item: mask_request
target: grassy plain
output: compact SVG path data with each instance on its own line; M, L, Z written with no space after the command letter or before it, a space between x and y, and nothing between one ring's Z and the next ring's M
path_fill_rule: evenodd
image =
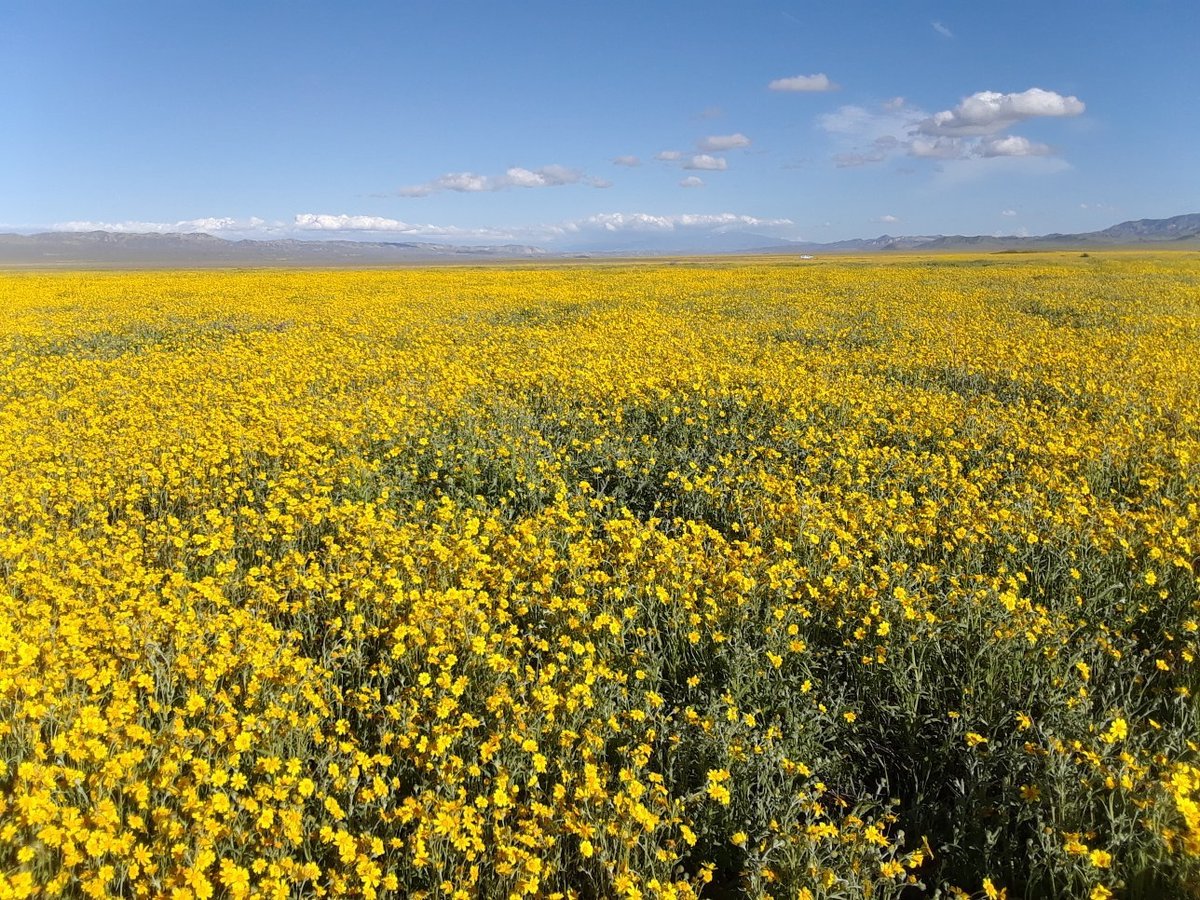
M0 285L0 896L725 897L1200 897L1200 708L1197 660L1200 590L1200 256L1097 253L489 268L366 272L11 273Z

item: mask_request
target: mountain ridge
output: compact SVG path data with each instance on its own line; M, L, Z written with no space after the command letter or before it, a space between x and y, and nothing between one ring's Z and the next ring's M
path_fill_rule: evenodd
M205 233L43 232L27 235L0 232L0 265L64 267L93 265L108 266L357 266L457 261L699 254L742 254L755 255L975 250L991 252L1141 246L1200 248L1200 212L1159 219L1128 220L1099 231L1035 236L937 235L895 236L887 235L830 242L782 241L768 244L766 236L743 232L712 232L699 235L675 235L670 243L649 235L632 235L597 245L557 250L526 244L465 245L431 242L271 239L227 239Z
M1192 242L1200 249L1200 213L1189 213L1163 219L1142 219L1125 221L1098 231L1075 233L1053 233L1036 236L1004 235L974 235L880 236L876 238L852 239L828 243L796 242L765 248L759 252L788 252L792 250L836 252L870 252L896 250L922 250L1087 249L1091 248L1144 245L1163 245Z

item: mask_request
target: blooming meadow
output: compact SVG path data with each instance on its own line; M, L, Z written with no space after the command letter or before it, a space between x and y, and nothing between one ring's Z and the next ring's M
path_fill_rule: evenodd
M0 896L487 898L1200 897L1200 580L1200 257L1109 253L451 268L387 272L7 273L0 285Z

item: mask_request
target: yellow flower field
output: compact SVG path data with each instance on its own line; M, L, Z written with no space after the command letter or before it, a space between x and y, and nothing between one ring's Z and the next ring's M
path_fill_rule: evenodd
M8 273L0 278L0 897L853 897L1200 897L1200 256L1181 252L630 264L360 272Z

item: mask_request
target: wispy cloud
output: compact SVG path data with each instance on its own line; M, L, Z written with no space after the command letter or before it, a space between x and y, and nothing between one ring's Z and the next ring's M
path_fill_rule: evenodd
M705 182L698 176L689 176L682 179L679 183L680 187L689 188L695 188L704 186Z
M693 156L683 164L683 169L695 170L718 171L727 169L728 165L726 159L719 157L715 157L708 154L699 154Z
M882 162L902 146L902 142L894 136L885 134L875 138L868 147L861 150L843 152L835 154L833 158L838 168L852 168Z
M612 162L616 165L628 167L638 167L641 163L640 159L635 155L623 155L614 158Z
M1001 211L1000 215L1004 217L1017 217L1017 210L1011 209L1005 209Z
M962 158L965 154L965 148L963 143L960 139L940 137L935 138L916 136L907 145L908 155L919 158L936 159L951 159Z
M824 72L810 75L799 75L776 79L769 83L768 88L773 91L786 92L824 92L838 90L838 85L833 83Z
M682 158L683 154L679 151L675 150L664 150L656 153L654 159L661 161L677 161Z
M706 152L723 152L734 149L747 147L751 145L751 140L745 135L741 133L708 136L696 142L699 150Z
M975 156L966 158L946 160L940 163L933 179L933 186L949 189L967 183L989 178L998 178L1019 176L1044 176L1070 171L1071 165L1058 156L1029 156Z
M549 165L533 170L521 167L511 167L501 175L481 175L470 172L448 173L429 182L402 188L396 193L403 197L423 197L448 191L463 193L494 192L513 188L533 188L563 186L584 183L594 187L607 187L608 183L597 183L598 179L589 179L579 170L557 165Z
M926 116L924 112L908 105L900 97L874 108L855 105L846 105L817 118L818 127L831 136L839 149L833 156L834 164L840 168L853 168L879 163L905 153L911 141L910 133L916 123Z
M953 32L945 25L939 21L934 21L930 23L934 31L946 38L951 39L954 37Z

